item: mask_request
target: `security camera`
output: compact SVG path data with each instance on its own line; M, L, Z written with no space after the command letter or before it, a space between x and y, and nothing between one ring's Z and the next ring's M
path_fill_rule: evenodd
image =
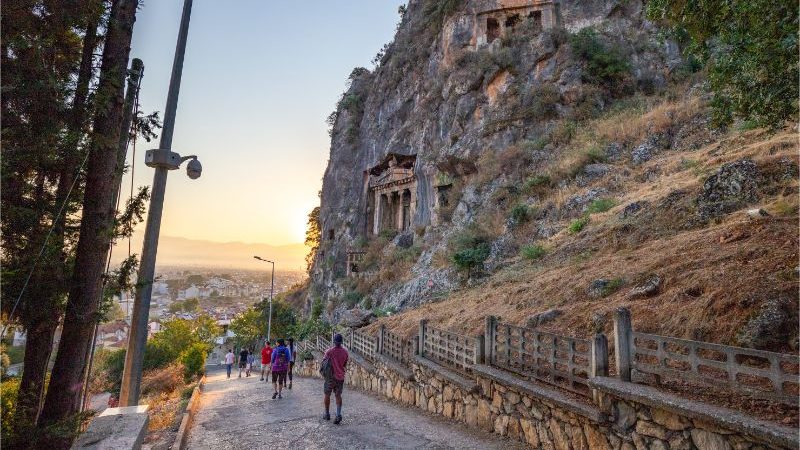
M202 172L202 166L200 162L196 159L191 159L188 163L186 167L187 174L191 179L195 179L199 178Z

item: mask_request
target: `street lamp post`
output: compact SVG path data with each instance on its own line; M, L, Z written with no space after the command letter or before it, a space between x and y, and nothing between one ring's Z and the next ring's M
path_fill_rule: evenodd
M201 175L202 167L195 155L184 157L171 151L173 134L192 4L192 0L184 0L183 8L170 81L163 125L158 149L146 151L145 164L155 169L143 246L132 315L120 395L120 406L136 406L139 400L144 350L148 334L149 312L160 228L168 171L178 169L183 162L190 160L187 166L187 175L194 180Z
M270 289L269 306L268 326L267 335L267 341L269 341L271 337L271 330L272 310L273 302L274 280L274 262L269 260L264 259L258 256L254 256L255 259L265 262L271 263L272 265L271 285Z

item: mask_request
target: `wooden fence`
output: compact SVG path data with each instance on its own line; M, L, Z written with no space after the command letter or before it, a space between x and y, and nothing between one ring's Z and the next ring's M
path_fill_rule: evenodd
M592 392L586 382L592 374L592 341L559 335L538 330L498 322L496 318L490 316L487 320L487 335L492 337L487 342L487 361L491 365L511 371L528 378L534 378L576 393L588 395Z
M426 320L421 320L419 328L420 356L434 360L462 372L470 372L473 365L483 363L483 336L475 337L467 336L428 326Z
M620 378L630 382L632 373L653 376L656 383L671 381L695 383L712 387L725 386L753 397L774 400L789 404L798 404L798 373L800 369L800 358L796 355L784 354L636 332L632 329L629 310L622 308L615 313L614 327L617 364Z

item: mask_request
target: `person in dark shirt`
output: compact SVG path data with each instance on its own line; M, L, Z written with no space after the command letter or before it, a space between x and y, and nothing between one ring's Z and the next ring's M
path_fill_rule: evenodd
M244 370L246 370L247 360L249 353L247 349L243 347L240 352L239 357L239 373L238 377L241 378L243 369Z
M274 393L271 399L282 398L282 389L285 384L287 371L289 367L290 353L283 339L277 339L278 346L273 351L271 357L271 370Z
M324 404L325 412L323 418L325 420L330 420L330 395L334 392L336 403L336 416L333 424L339 424L342 420L342 393L344 384L346 367L349 357L348 352L342 347L343 339L341 334L334 335L334 346L326 351L323 359L327 359L330 361L332 370L331 378L324 381Z

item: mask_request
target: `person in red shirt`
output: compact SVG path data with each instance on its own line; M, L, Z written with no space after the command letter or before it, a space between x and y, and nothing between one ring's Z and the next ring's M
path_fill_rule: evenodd
M339 424L342 420L342 394L344 383L346 366L349 358L348 352L342 347L343 339L341 334L334 335L334 346L326 351L323 359L329 359L332 371L331 378L325 380L324 385L324 404L325 412L323 418L325 420L330 420L330 396L333 391L335 397L337 410L334 424Z
M263 347L261 351L261 360L262 366L260 382L265 380L265 374L269 371L270 363L271 363L272 349L268 340L266 340Z

